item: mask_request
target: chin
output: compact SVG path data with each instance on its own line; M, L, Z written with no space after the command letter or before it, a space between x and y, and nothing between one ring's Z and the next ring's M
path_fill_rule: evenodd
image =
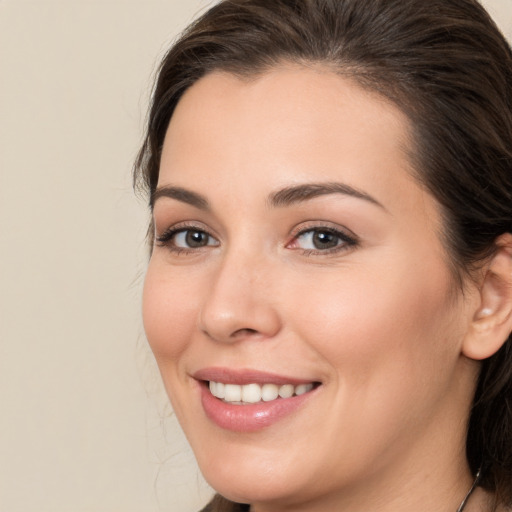
M227 499L239 503L286 503L298 496L301 490L307 486L306 482L298 480L299 475L295 475L293 471L287 470L282 464L276 464L279 454L267 460L261 457L249 456L241 456L237 458L227 457L204 461L199 458L199 465L204 477L210 486Z

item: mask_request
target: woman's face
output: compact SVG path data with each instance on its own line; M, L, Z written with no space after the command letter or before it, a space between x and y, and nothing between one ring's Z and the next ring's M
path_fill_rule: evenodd
M144 300L145 329L175 411L208 482L221 493L235 501L281 505L355 497L360 483L392 491L403 479L430 478L428 471L448 461L464 470L464 424L472 395L475 370L460 354L472 300L459 300L440 238L440 215L434 199L414 181L406 154L409 144L407 119L395 106L330 72L289 66L244 81L229 74L213 73L201 79L184 94L172 118L164 144L154 210L156 241L145 281Z

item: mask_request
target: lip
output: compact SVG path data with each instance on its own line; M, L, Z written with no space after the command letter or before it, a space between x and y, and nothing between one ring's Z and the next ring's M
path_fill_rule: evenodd
M318 381L292 378L255 370L237 370L222 368L207 368L196 372L193 376L198 382L200 389L201 403L207 418L221 428L232 432L255 432L271 426L286 417L298 412L316 393L320 386L316 386L310 391L302 395L285 398L280 398L267 402L259 402L254 404L238 405L227 403L211 394L208 387L208 381L222 382L228 384L236 384L241 385L254 383L261 384L271 383L279 385L287 384L300 385Z
M236 369L217 367L203 368L192 375L195 379L201 381L209 381L222 382L226 384L234 384L243 385L255 383L260 384L272 383L277 385L292 384L295 386L312 382L318 382L314 379L302 379L294 377L290 377L252 369Z

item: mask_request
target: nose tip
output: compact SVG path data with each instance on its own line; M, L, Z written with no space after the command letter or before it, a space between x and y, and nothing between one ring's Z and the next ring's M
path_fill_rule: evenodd
M219 342L231 343L245 339L271 338L277 334L281 327L281 323L277 308L266 288L261 272L256 278L251 277L247 271L242 274L233 272L224 267L214 281L200 311L199 328L210 338Z
M244 302L247 301L247 297L241 299L232 301L228 304L225 300L221 303L218 298L213 300L215 301L213 307L203 308L203 312L201 316L201 329L207 336L215 341L229 343L235 342L244 339L264 339L273 337L279 331L280 325L277 315L271 310L269 305L254 305L251 307L244 307Z

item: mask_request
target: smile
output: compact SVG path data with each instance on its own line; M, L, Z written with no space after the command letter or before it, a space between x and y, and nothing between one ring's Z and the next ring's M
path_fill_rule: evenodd
M209 390L213 396L233 405L239 405L254 404L260 402L269 402L281 399L287 399L295 396L299 396L311 391L314 387L313 383L294 385L290 383L281 385L270 383L261 384L253 383L243 385L229 384L221 382L209 381Z
M196 382L203 411L207 418L217 426L224 430L239 432L255 432L273 425L287 417L300 413L314 397L318 395L323 387L322 382L315 379L282 375L251 369L237 369L222 367L208 367L195 372L191 375Z

